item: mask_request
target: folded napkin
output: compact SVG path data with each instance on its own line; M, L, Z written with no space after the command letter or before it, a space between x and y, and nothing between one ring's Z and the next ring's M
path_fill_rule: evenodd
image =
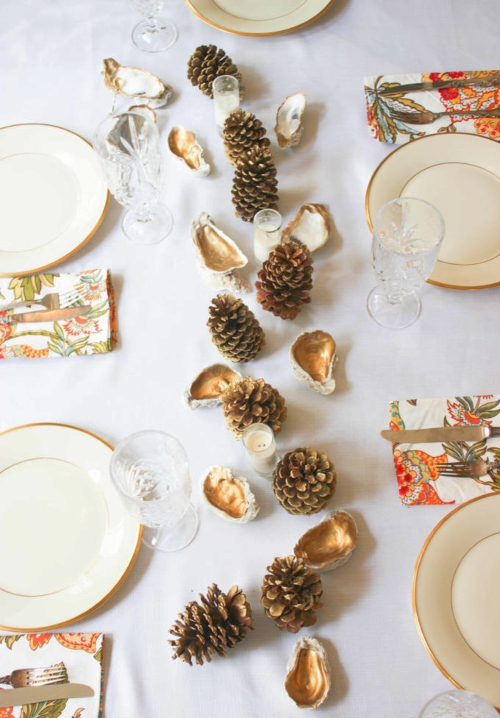
M492 491L500 491L500 469L492 470L489 475L478 478L442 475L444 464L448 473L453 467L453 461L470 461L479 457L490 462L500 460L500 438L496 437L474 443L460 442L415 444L393 443L393 455L400 499L403 504L450 504L459 503ZM483 425L500 426L500 395L487 395L432 399L395 401L390 404L390 428L395 430L450 426L479 426Z
M29 716L72 718L79 715L83 718L102 718L102 659L104 634L99 633L33 633L4 635L0 636L0 675L4 676L19 668L47 667L61 662L65 664L70 682L83 683L94 688L94 696L81 698L60 699L37 704L30 704ZM0 709L0 718L22 718L27 715L25 706Z
M3 324L0 315L0 359L14 357L32 358L43 357L61 357L107 353L116 345L116 310L110 272L105 269L94 269L82 273L62 274L45 273L13 278L0 278L0 305L16 300L39 299L52 292L62 292L76 287L81 297L81 303L91 305L91 309L81 316L72 319L46 322Z
M459 88L449 87L436 90L407 93L397 96L380 96L377 91L387 84L407 84L416 82L445 80L449 79L482 78L491 75L500 75L500 71L472 71L413 74L400 74L366 77L364 81L368 124L373 137L382 142L401 144L422 136L438 133L451 132L461 132L477 134L496 139L500 139L500 118L458 116L453 114L453 110L484 109L492 109L500 106L500 87L469 85ZM406 124L391 117L391 110L445 112L449 114L436 120L431 124L419 125Z

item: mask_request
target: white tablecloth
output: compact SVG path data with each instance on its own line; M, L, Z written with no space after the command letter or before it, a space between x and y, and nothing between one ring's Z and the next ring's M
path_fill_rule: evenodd
M389 444L378 436L387 423L390 399L494 393L499 391L499 288L468 292L425 285L422 316L412 327L398 332L382 329L369 318L364 303L373 283L364 197L373 170L395 148L373 141L366 126L363 79L367 74L497 68L500 9L497 0L397 3L390 0L339 0L317 21L296 32L272 37L245 37L224 33L200 21L181 0L167 1L164 13L175 20L180 35L173 48L158 54L144 54L131 43L130 32L138 17L125 0L3 0L0 9L0 100L2 125L35 122L64 126L90 140L95 127L111 108L112 96L98 73L102 59L112 57L122 64L147 68L173 87L173 98L157 115L164 142L171 127L179 124L195 131L213 168L208 179L193 178L165 149L166 181L161 197L174 213L175 227L169 239L155 246L133 246L120 231L121 208L113 199L101 228L81 250L56 267L59 272L109 266L116 285L120 342L110 355L64 359L2 362L0 430L33 422L58 422L87 428L113 445L132 432L154 427L174 434L187 448L201 525L195 541L183 552L162 555L143 548L128 578L102 607L70 627L72 631L102 631L107 635L105 716L242 716L292 716L300 714L283 689L285 665L297 637L280 631L265 615L259 601L261 580L273 558L289 554L299 536L322 517L289 516L274 500L269 481L253 473L241 442L236 442L217 409L192 411L183 404L183 391L202 367L221 359L206 330L208 307L215 293L198 276L189 228L192 218L206 210L251 258L245 274L254 282L258 266L252 255L252 226L235 217L231 197L232 173L216 130L212 102L186 80L187 59L199 44L213 44L225 50L242 72L246 93L243 107L256 115L268 130L278 171L281 212L286 224L304 202L325 203L336 225L331 243L315 254L312 299L294 322L276 318L256 304L255 292L244 296L266 332L267 343L259 358L243 370L274 385L286 399L289 414L277 441L281 452L305 445L323 449L336 464L339 486L329 508L347 508L359 525L359 544L349 563L324 576L324 606L309 633L324 641L332 666L332 691L318 714L354 718L410 718L434 694L451 686L427 654L413 620L411 593L414 564L425 538L450 506L404 508L399 502ZM179 612L215 581L224 591L235 583L244 589L254 610L255 630L235 650L200 667L172 660L167 631ZM255 522L234 526L217 517L200 502L200 479L207 467L220 463L249 478L262 508ZM337 390L327 398L314 393L293 377L288 358L290 344L300 332L315 328L327 329L338 343ZM276 108L287 95L300 91L307 92L306 129L300 145L292 151L278 150L273 131Z

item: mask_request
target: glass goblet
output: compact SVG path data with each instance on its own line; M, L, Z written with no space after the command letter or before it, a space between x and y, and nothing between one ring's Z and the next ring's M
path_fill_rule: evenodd
M370 316L379 324L386 327L397 329L411 325L419 316L421 309L421 301L417 293L431 273L437 258L445 233L445 224L440 212L431 204L418 198L402 197L391 201L380 208L374 222L372 246L373 266L377 281L377 285L368 296L367 307Z
M154 244L162 240L170 233L173 222L172 217L168 209L158 201L163 184L164 171L160 135L152 114L150 118L146 111L126 112L108 117L98 127L94 135L94 148L98 155L102 165L108 187L116 200L128 210L124 216L122 223L122 228L127 238L134 242L144 244Z
M164 7L164 0L129 0L129 5L145 18L135 26L132 32L132 39L135 45L140 49L147 52L159 52L168 49L177 40L177 30L174 24L162 18L157 17L158 12Z
M145 430L131 435L123 439L113 451L110 467L111 478L130 514L145 527L143 533L143 542L151 548L170 552L179 550L185 547L193 540L198 528L198 516L190 500L192 488L187 456L183 446L172 436L161 431Z
M494 718L499 716L494 707L483 698L475 693L465 690L455 690L453 689L440 694L434 697L423 709L418 718Z

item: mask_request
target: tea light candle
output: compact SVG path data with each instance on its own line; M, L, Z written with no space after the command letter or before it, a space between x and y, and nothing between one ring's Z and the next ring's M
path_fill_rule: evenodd
M264 209L257 212L253 219L254 229L254 254L257 259L262 262L267 260L270 252L281 242L281 232L282 218L279 212L273 209Z
M229 75L222 75L214 79L212 87L215 110L216 125L221 136L224 126L224 122L231 112L239 108L240 100L240 96L239 83L236 77Z
M277 455L275 438L273 431L267 424L255 423L249 426L244 430L242 438L243 443L247 451L253 467L257 473L264 475L268 475L272 473L277 462Z

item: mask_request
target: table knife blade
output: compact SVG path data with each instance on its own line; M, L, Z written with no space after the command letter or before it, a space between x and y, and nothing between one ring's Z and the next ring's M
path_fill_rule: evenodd
M452 79L433 81L428 81L398 85L394 86L377 89L377 94L381 96L390 96L409 93L411 92L430 91L448 87L458 88L468 86L498 86L500 83L500 76L496 74L487 76L480 78L470 78Z
M83 315L91 309L91 305L83 305L76 307L72 307L64 309L44 310L39 310L31 312L21 312L10 315L4 318L0 314L0 323L4 322L9 324L16 323L27 323L48 322L60 320L68 320Z
M385 430L381 431L381 437L392 442L403 443L426 443L456 441L456 442L467 441L479 441L494 436L500 436L500 427L482 426L457 426L453 427L436 427L408 430Z
M90 697L94 695L94 690L88 685L77 683L68 682L65 683L22 687L0 690L0 708L15 706L67 698Z

